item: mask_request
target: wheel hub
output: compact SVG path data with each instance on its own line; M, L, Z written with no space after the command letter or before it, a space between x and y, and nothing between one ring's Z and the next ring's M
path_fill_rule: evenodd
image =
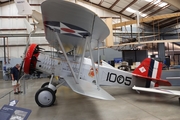
M43 91L39 94L38 98L39 102L44 105L48 105L52 102L53 98L52 94L48 91Z

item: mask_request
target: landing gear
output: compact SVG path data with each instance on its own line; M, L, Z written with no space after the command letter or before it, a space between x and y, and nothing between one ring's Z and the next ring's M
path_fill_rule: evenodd
M37 104L41 107L48 107L54 104L56 98L55 93L53 90L47 87L42 87L44 88L39 89L36 94L35 96L35 100Z
M53 79L53 73L51 76L50 82L46 82L43 84L42 85L40 89L39 89L35 95L35 100L37 104L41 107L48 107L54 104L54 103L56 99L56 95L55 95L57 91L57 85L59 85L52 81Z
M42 84L41 88L48 87L49 83L50 82L44 82L46 83ZM58 90L53 91L56 93L57 91Z
M41 88L48 87L49 83L50 82L44 82L46 83L42 84Z

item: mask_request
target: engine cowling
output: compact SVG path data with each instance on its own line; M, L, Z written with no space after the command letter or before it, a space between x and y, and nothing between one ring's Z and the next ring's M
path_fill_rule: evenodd
M25 56L24 61L24 72L27 74L33 74L35 72L36 68L37 59L39 55L40 51L40 49L38 45L36 44L31 44L28 49Z
M55 59L52 58L52 54L51 52L41 51L42 47L41 49L37 44L31 44L28 49L25 56L24 61L24 73L29 74L30 74L30 75L34 73L36 74L37 72L49 74L53 74L52 73L57 76L59 75L59 72L61 68L60 63L61 63L60 60L55 58ZM54 56L58 56L58 53L52 53L57 55Z

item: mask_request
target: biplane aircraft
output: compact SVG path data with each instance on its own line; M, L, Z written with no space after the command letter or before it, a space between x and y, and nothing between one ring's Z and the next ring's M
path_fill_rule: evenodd
M47 73L51 75L50 81L42 85L35 95L35 100L38 105L42 107L46 107L51 106L54 102L56 98L56 91L61 85L66 86L70 88L75 92L83 95L105 100L113 100L116 99L107 92L101 88L101 85L110 85L123 86L132 88L134 85L144 87L157 86L162 85L169 86L171 85L168 81L160 79L161 75L162 67L162 63L149 58L145 59L132 73L125 71L120 70L113 67L104 61L103 60L100 66L100 60L98 60L98 64L95 63L93 58L92 51L95 47L99 47L99 43L105 39L109 34L109 30L105 23L93 12L81 6L71 2L60 0L48 0L41 3L42 18L44 26L45 36L47 40L52 47L56 49L56 52L52 51L51 53L44 51L36 44L31 44L28 48L26 52L25 56L23 60L24 66L24 74L32 74L37 71L43 72ZM53 79L54 76L58 76L59 79L58 84L54 84ZM85 52L89 52L91 58L85 58ZM99 56L99 50L97 50L98 54ZM19 4L23 4L20 1Z

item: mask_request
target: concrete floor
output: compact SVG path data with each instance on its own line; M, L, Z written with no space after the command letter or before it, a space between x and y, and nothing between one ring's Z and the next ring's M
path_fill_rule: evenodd
M117 99L113 101L108 101L96 99L80 95L75 93L70 89L66 87L61 87L57 90L56 97L57 95L55 105L45 108L40 108L35 102L34 97L36 92L44 82L48 81L48 79L36 79L26 80L26 94L15 95L11 92L11 99L19 100L17 107L27 108L33 110L28 119L29 120L180 120L180 116L179 111L180 107L179 105L178 98L176 97L158 94L142 92L139 94L135 91L127 88L107 86L103 88L113 96ZM12 90L11 81L0 80L0 96ZM9 100L9 96L4 96L0 101L0 109L4 104L8 104ZM178 89L178 87L175 88Z

